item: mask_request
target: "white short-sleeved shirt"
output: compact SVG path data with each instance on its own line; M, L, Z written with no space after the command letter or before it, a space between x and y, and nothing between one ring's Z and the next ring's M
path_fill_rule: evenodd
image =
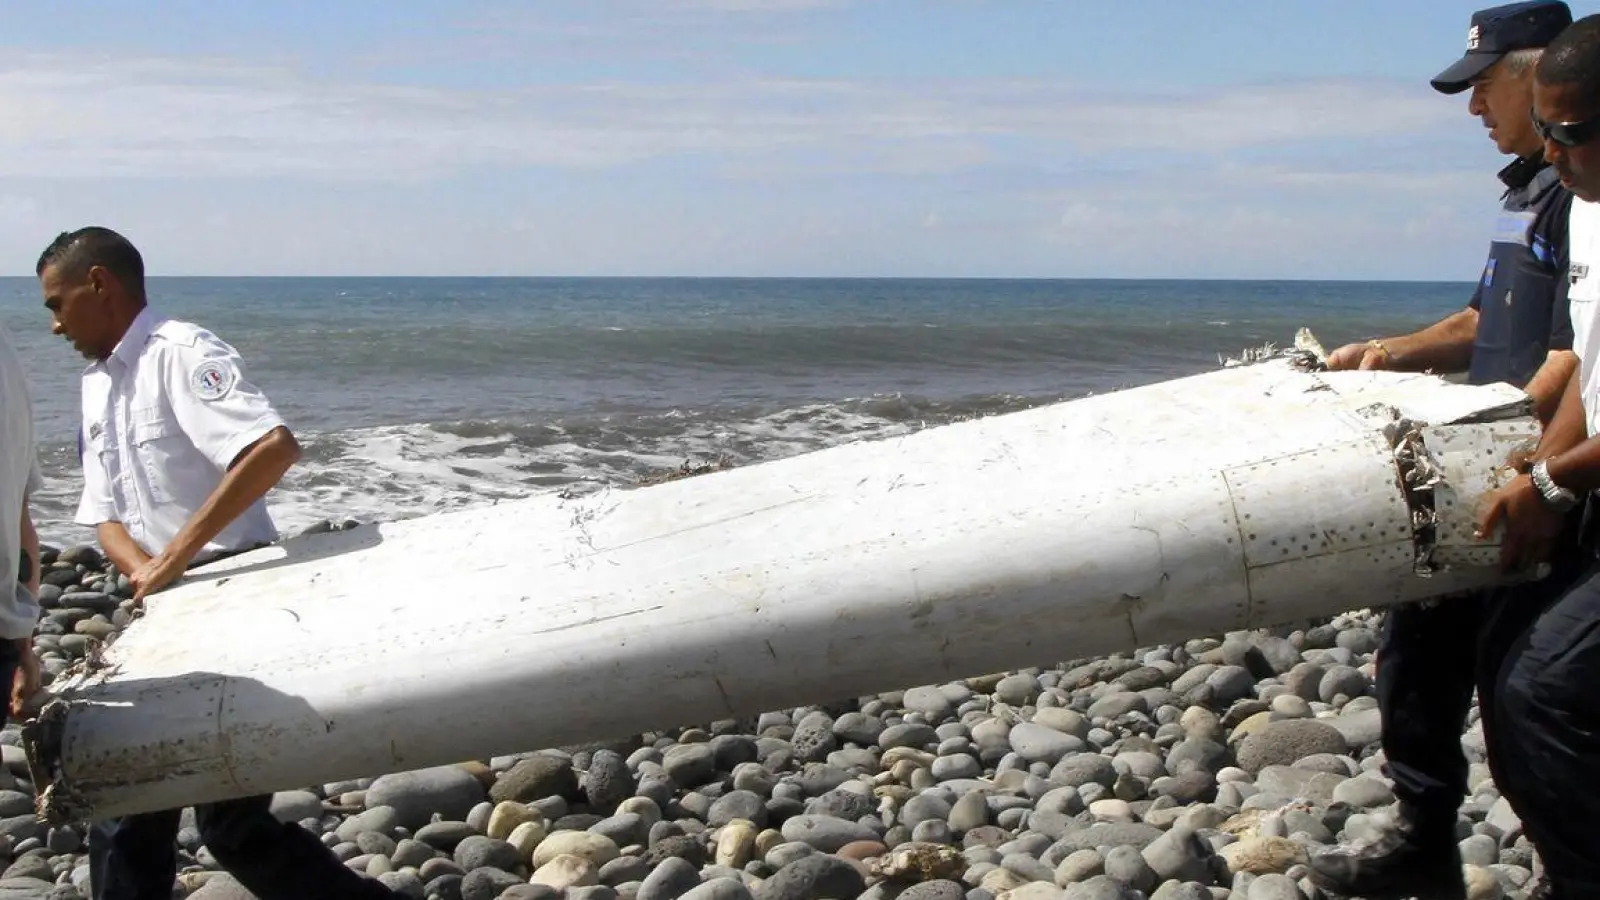
M147 554L159 554L212 494L239 453L283 422L264 394L243 377L241 358L235 349L198 325L163 317L147 306L137 317L110 357L87 368L82 375L82 459L85 484L75 521L88 527L109 521L119 521ZM195 558L199 562L220 552L244 549L277 539L277 529L261 499L223 529Z
M18 582L21 547L21 516L28 496L43 487L36 454L31 397L24 367L6 331L0 327L0 497L0 580L0 602L0 619L0 639L17 639L31 635L40 613L38 603Z
M1574 197L1569 218L1569 305L1574 338L1574 351L1579 356L1580 383L1589 436L1600 434L1600 204L1585 201Z

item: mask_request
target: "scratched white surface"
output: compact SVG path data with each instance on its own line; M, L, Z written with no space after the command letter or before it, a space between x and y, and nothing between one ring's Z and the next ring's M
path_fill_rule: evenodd
M77 685L58 764L59 781L107 816L614 736L1073 658L1448 591L1493 579L1492 549L1460 548L1461 524L1507 450L1535 427L1518 413L1492 426L1438 431L1452 438L1451 560L1479 564L1424 579L1413 576L1409 515L1379 423L1360 410L1379 401L1439 425L1518 405L1521 392L1393 373L1306 374L1272 361L638 489L564 500L555 495L300 540L230 560L159 596L104 658L111 667Z

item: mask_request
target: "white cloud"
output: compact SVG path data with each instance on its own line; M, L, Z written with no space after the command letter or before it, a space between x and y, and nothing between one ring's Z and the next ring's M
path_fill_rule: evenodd
M107 224L133 236L158 274L633 275L810 275L1196 277L1436 277L1470 279L1480 266L1497 195L1491 172L1461 190L1403 193L1383 182L1277 185L1244 171L1176 167L1170 172L1128 172L1071 186L984 185L964 176L910 181L876 178L757 182L570 172L554 178L502 178L471 188L369 182L300 189L277 182L221 184L215 181L101 182L74 180L40 186L38 223L13 230L0 227L0 257L11 271L27 273L42 246L59 230L91 223Z
M1463 196L1484 195L1496 189L1495 175L1489 171L1474 172L1465 170L1421 171L1344 171L1270 167L1251 174L1262 183L1286 187L1314 188L1332 191L1347 190L1444 196Z
M24 269L54 232L93 220L128 230L149 252L153 269L170 273L1069 275L1448 276L1473 269L1496 194L1493 152L1460 107L1412 84L1327 79L1146 92L1054 80L876 81L748 79L701 74L694 83L604 82L516 89L418 87L221 60L10 55L0 68L0 257Z
M1270 173L1226 167L1208 170L1203 178L1186 178L1177 173L1154 174L1050 196L1033 236L1042 246L1054 247L1061 270L1082 269L1110 276L1350 278L1452 278L1471 280L1481 263L1499 190L1492 173L1455 173L1416 179L1402 172L1359 173L1302 169Z
M305 177L404 181L487 167L605 168L685 155L706 158L741 177L847 173L940 174L990 165L1000 157L996 142L1032 141L1051 160L1142 153L1188 156L1337 142L1388 141L1460 128L1460 111L1413 87L1380 82L1314 81L1156 94L1116 92L1073 83L1022 80L903 84L781 80L726 81L666 86L620 83L478 91L322 80L292 70L166 59L79 59L39 55L9 57L0 75L0 177Z

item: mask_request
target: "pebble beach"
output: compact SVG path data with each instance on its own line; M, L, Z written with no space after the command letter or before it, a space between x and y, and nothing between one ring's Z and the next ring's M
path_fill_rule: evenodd
M1381 614L1357 610L1327 622L1212 636L1110 656L840 700L738 720L698 723L584 747L530 748L520 754L282 792L273 801L278 818L312 830L349 866L416 900L1306 900L1323 896L1307 877L1306 859L1321 846L1364 839L1393 807L1394 794L1383 772L1372 664ZM33 789L15 724L0 732L0 900L75 900L89 895L83 828L48 828L33 816ZM128 624L131 589L91 546L46 548L42 621L36 643L49 681ZM1472 770L1457 827L1470 900L1523 897L1533 876L1534 853L1489 776L1475 709L1461 742ZM215 865L185 811L176 898L243 900L252 896Z

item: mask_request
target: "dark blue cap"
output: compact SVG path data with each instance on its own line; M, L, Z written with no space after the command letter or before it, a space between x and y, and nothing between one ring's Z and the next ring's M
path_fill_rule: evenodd
M1464 56L1430 81L1435 89L1446 94L1455 94L1467 89L1472 81L1506 54L1516 50L1545 47L1572 22L1572 15L1566 3L1559 0L1532 0L1481 10L1472 15Z

